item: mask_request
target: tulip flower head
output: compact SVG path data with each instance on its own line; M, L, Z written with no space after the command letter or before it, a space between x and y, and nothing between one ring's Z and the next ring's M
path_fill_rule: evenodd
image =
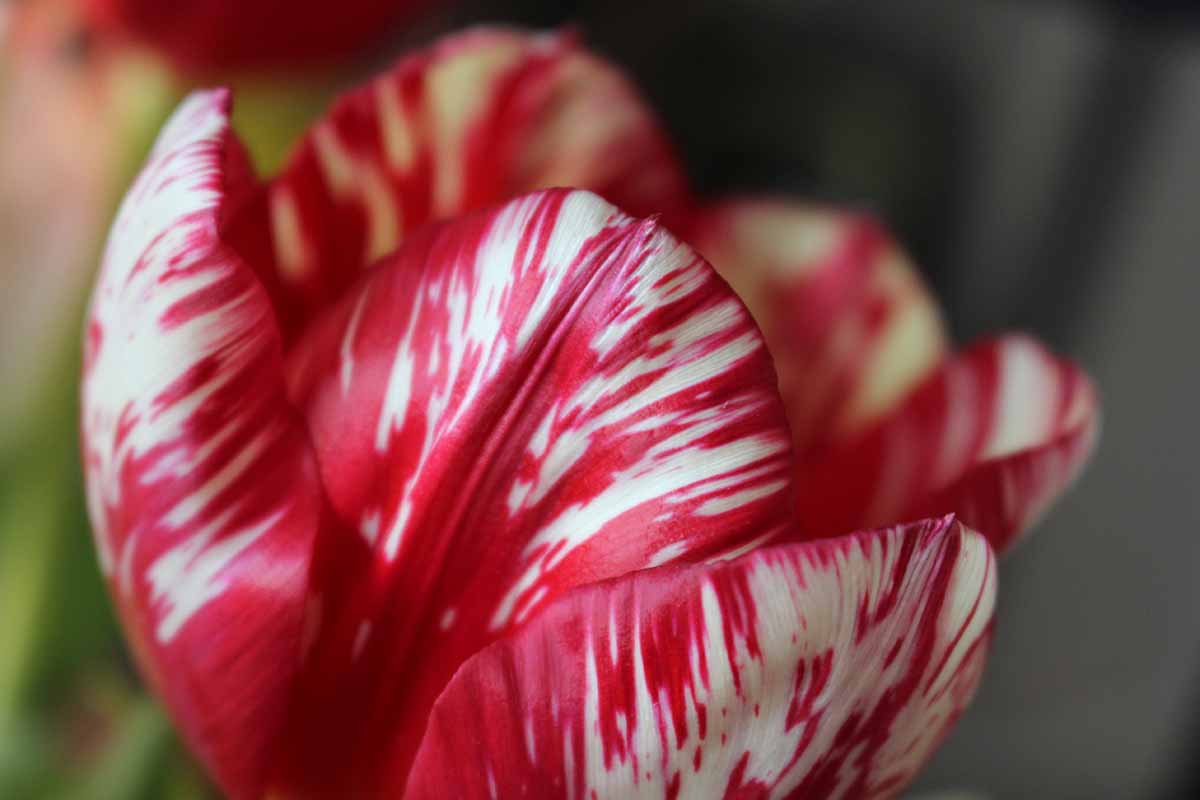
M951 360L921 283L876 226L841 214L750 201L711 206L695 201L656 122L621 75L567 37L478 30L440 42L337 103L272 180L257 178L229 124L228 92L194 93L168 123L115 221L89 314L83 385L84 461L97 549L138 663L197 755L230 796L576 797L893 796L909 782L974 694L989 643L996 574L992 545L1008 543L1077 470L1094 434L1095 400L1085 377L1026 339L1003 339Z

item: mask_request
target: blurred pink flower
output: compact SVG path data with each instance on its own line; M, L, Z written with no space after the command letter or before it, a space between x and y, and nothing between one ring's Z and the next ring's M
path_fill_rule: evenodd
M83 0L94 22L104 33L128 36L165 54L174 64L190 72L222 71L261 68L298 68L347 56L365 46L376 43L398 24L431 4L428 0L344 0L335 4L322 0L126 0Z
M52 370L63 367L67 337L76 334L75 314L83 302L84 288L93 273L92 257L101 240L115 178L113 157L115 132L108 116L108 73L89 52L73 2L39 0L7 8L2 31L3 45L0 62L0 252L0 447L26 424L37 402L45 399Z

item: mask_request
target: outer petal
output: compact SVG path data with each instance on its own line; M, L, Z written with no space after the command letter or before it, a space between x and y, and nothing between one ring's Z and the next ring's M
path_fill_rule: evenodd
M709 265L650 221L635 221L591 193L554 189L416 236L317 325L289 356L293 395L305 410L332 505L361 535L329 538L319 549L315 593L321 622L294 727L318 740L301 746L301 771L311 780L314 762L333 766L341 787L355 775L371 794L383 764L401 777L421 736L428 709L462 659L531 618L538 608L570 587L653 565L702 558L763 539L782 529L790 513L790 477L786 427L765 348L747 311Z
M1099 409L1094 389L1084 373L1025 336L1011 336L979 344L946 363L874 427L826 446L800 463L796 490L801 522L812 535L918 517L925 513L955 511L969 524L984 532L998 552L1011 545L1073 480L1089 456L1098 431Z
M897 794L931 753L973 694L985 657L995 592L994 560L985 541L948 518L900 528L762 550L726 563L653 570L571 592L549 607L526 630L490 646L465 664L437 702L408 786L407 798L476 798L877 797Z
M138 661L195 750L232 796L258 797L270 742L282 722L287 689L297 667L306 572L322 504L317 475L299 420L286 403L279 335L267 297L251 273L217 237L222 208L240 188L226 160L236 161L239 150L230 140L226 92L193 94L167 124L113 225L87 326L82 404L83 453L89 509L100 559Z
M361 274L362 267L391 252L407 233L431 220L450 217L544 187L565 186L592 189L633 214L672 214L685 202L683 177L653 117L621 73L580 47L574 36L484 29L448 38L399 62L389 73L344 97L301 145L284 172L246 213L235 234L253 263L275 264L262 270L290 329L334 299Z
M189 70L226 70L263 67L296 69L312 62L328 61L351 53L385 36L391 25L429 3L425 0L344 0L336 6L324 0L193 0L164 2L160 0L84 0L90 15L102 28L126 34L161 51L179 66Z
M1074 478L1090 454L1097 427L1098 406L1093 388L1079 368L1056 358L1028 338L1012 337L979 346L956 358L947 358L944 331L932 299L911 267L874 221L859 216L768 201L728 201L694 215L687 236L733 286L758 320L775 360L799 466L796 491L801 529L813 537L952 512L988 536L996 550L1006 549Z
M763 332L775 362L798 458L830 438L862 428L885 412L938 366L947 349L946 337L938 308L907 258L875 221L867 216L782 201L737 199L715 204L694 214L683 237L711 262L744 300Z

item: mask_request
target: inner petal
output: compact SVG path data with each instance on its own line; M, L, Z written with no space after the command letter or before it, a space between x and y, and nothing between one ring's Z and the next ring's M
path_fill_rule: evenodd
M791 508L788 433L769 357L749 313L709 265L651 221L633 220L591 193L555 189L418 233L312 326L288 357L290 394L307 417L329 502L343 523L319 541L311 590L315 633L296 701L294 756L305 766L330 747L330 730L347 749L324 776L297 769L305 780L372 780L384 751L409 759L424 729L427 709L464 658L535 616L539 608L569 588L661 564L704 559L768 539L786 523Z
M570 34L531 34L507 29L481 29L445 39L405 58L383 76L345 95L301 142L282 173L268 183L229 225L226 236L257 269L273 298L288 342L293 342L308 320L335 300L374 262L392 252L403 239L425 224L484 207L541 187L567 186L591 189L634 214L675 214L686 200L682 173L654 117L619 71L584 50Z

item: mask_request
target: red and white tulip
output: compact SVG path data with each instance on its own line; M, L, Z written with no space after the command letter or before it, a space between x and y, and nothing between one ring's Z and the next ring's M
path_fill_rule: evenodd
M992 539L1005 542L1079 468L1096 411L1086 379L1024 340L1008 340L949 362L929 298L876 230L833 213L772 222L775 232L744 237L738 214L762 221L751 205L698 211L664 137L621 75L566 37L483 30L442 42L342 100L273 180L258 180L230 126L226 91L195 93L169 122L115 221L88 319L83 395L84 459L96 545L138 662L196 753L231 797L758 797L893 796L905 786L971 698L987 651L995 591ZM896 485L887 469L903 444L928 474ZM831 505L822 507L808 481L820 479ZM843 523L892 526L853 534Z

